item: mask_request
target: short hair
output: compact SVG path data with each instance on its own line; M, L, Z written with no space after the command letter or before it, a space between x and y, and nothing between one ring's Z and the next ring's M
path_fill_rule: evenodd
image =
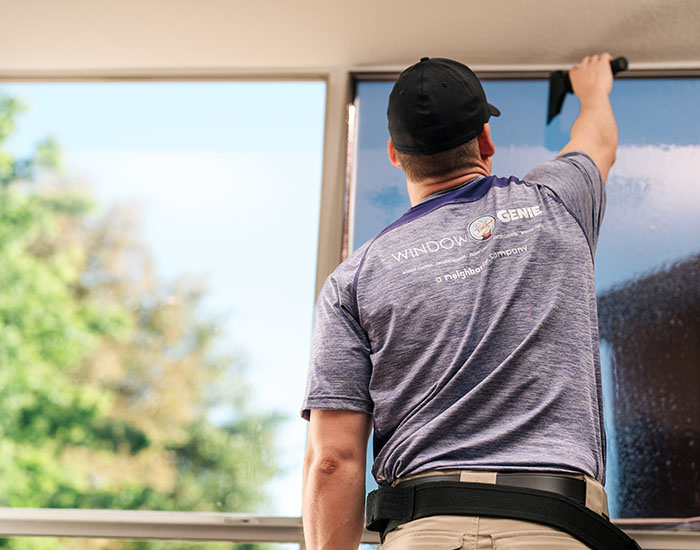
M472 168L478 164L480 157L478 138L474 138L465 143L438 153L422 154L406 153L397 151L397 157L408 179L415 182L438 178L445 178L459 171Z

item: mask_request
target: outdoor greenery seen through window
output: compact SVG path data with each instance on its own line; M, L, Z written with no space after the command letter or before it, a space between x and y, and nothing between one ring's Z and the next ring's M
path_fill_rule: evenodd
M275 442L281 415L251 407L251 387L239 356L226 350L220 319L201 306L206 297L205 285L195 278L181 277L166 281L159 275L152 252L141 237L138 217L125 205L102 208L85 188L74 186L63 167L61 144L50 137L37 144L31 156L18 158L4 147L27 106L18 98L3 93L0 97L0 507L147 509L151 510L236 512L255 513L269 500L262 487L280 471ZM166 542L39 539L0 539L0 548L33 549L158 549ZM206 543L180 543L179 549L207 548ZM212 414L215 408L229 414Z

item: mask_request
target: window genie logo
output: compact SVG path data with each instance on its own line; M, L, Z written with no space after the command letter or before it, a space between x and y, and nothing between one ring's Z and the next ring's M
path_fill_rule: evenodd
M495 223L495 218L489 215L485 215L478 218L470 223L468 227L469 236L478 241L483 241L488 239L492 236Z
M496 214L499 220L503 222L508 222L524 218L533 218L542 214L543 213L539 205L532 206L528 206L523 208L507 209L499 210Z

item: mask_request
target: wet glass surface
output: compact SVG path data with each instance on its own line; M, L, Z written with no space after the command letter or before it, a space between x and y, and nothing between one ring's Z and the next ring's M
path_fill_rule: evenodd
M611 97L620 132L618 156L607 183L607 208L596 255L596 279L598 295L608 450L608 490L612 517L688 517L700 514L700 348L700 125L700 79L629 79L616 81ZM571 125L578 112L578 100L569 94L561 114L546 127L547 81L488 81L484 85L489 102L501 109L502 116L490 120L495 147L494 174L524 176L535 164L554 157L566 143ZM361 82L356 90L358 106L354 227L351 237L354 250L410 208L402 172L386 160L386 107L392 82Z

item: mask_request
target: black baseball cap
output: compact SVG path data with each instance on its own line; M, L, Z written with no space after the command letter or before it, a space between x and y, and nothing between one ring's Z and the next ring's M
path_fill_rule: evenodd
M491 116L499 116L501 111L488 103L479 79L466 65L450 59L424 57L416 64L403 71L396 82L390 95L387 112L389 131L394 146L398 151L406 153L429 154L440 152L463 144L477 136Z

